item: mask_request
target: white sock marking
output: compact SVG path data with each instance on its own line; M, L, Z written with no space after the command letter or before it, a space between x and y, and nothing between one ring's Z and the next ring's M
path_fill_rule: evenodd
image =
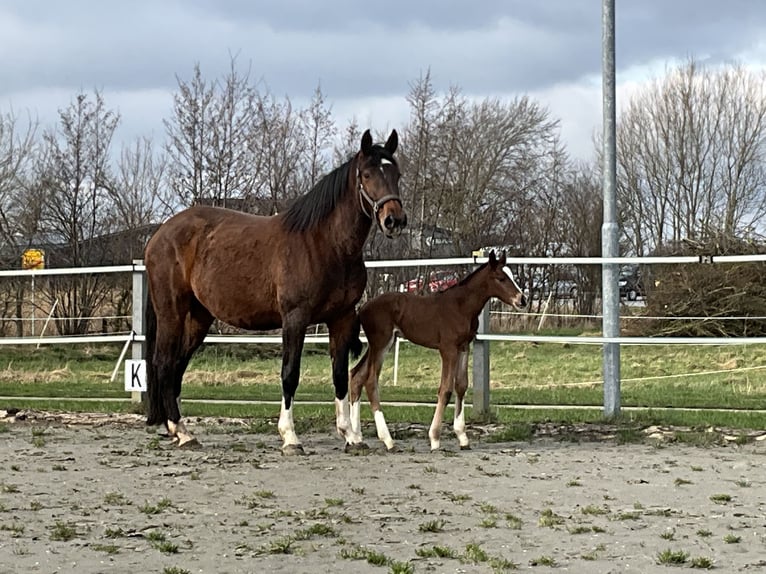
M394 444L393 440L390 434L382 411L379 410L374 412L374 418L376 426L378 438L386 445L387 449L393 448Z
M361 431L361 400L357 400L356 402L350 403L350 411L351 431L346 441L353 444L361 443L363 439Z
M294 400L288 410L285 406L285 401L283 397L278 425L278 429L283 440L283 447L290 445L300 445L300 442L294 429L293 412Z

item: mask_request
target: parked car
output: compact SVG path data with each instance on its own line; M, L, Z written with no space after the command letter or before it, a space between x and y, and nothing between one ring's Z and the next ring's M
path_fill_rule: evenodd
M643 297L645 292L639 269L637 266L628 266L621 269L618 281L620 298L626 299L629 301L636 301L639 297Z
M426 286L426 290L432 293L442 291L458 283L460 279L456 273L451 271L434 271L429 274L428 282ZM399 285L399 292L418 292L423 291L424 281L422 276L411 279Z

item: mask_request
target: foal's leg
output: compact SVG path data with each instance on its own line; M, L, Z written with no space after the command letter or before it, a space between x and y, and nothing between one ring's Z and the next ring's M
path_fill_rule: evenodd
M330 352L332 363L332 376L335 389L336 423L336 428L340 437L346 438L350 429L349 412L349 399L348 395L349 385L349 355L352 339L358 336L355 332L357 318L355 311L351 310L348 314L328 324L330 343Z
M367 396L373 415L376 426L377 434L378 438L384 443L389 452L395 451L396 447L388 429L384 416L380 408L379 391L379 377L384 360L385 354L390 346L390 342L385 350L381 353L378 359L369 369L371 371L365 381L365 388Z
M429 431L429 437L432 451L440 449L440 443L441 425L445 409L450 401L454 385L458 354L457 349L440 349L442 365L442 371L441 380L438 392L437 404L432 422Z
M346 441L345 451L350 451L367 448L363 441L363 437L361 431L360 409L361 403L361 390L369 375L370 369L371 345L368 348L360 359L351 371L351 378L347 406L350 402L350 412L349 427L345 435Z
M457 365L455 376L455 387L456 395L455 404L454 423L453 428L459 442L460 448L464 450L470 449L469 441L465 429L464 402L464 398L468 385L468 375L467 371L468 365L468 347L460 349L458 356Z
M278 424L278 430L283 440L282 452L286 455L304 454L303 448L295 432L293 414L294 397L296 393L299 381L301 355L304 343L305 331L308 323L299 312L294 311L284 316L282 333L283 345L283 357L281 373L283 396Z

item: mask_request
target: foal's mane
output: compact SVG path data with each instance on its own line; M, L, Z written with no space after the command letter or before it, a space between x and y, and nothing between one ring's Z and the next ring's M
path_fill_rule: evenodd
M453 286L462 286L466 284L477 274L490 264L486 262L480 266L468 275L466 276L455 285Z
M297 198L287 209L284 215L284 223L289 232L300 232L309 230L325 220L335 208L346 190L351 166L357 154L354 154L340 166L336 168L320 179L309 192ZM372 151L375 164L380 164L381 159L386 159L391 162L396 163L392 155L382 145L374 145Z

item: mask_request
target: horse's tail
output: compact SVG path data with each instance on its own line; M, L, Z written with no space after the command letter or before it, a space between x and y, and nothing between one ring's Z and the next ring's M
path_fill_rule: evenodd
M146 395L147 403L146 407L147 425L156 425L166 423L167 415L163 399L161 384L157 376L157 367L155 363L155 354L157 327L157 317L151 295L152 290L148 289L144 319L146 363L147 391Z
M360 338L360 334L361 326L360 321L358 313L355 318L354 325L352 329L351 339L349 345L349 349L352 356L355 359L359 357L363 349L363 344Z

